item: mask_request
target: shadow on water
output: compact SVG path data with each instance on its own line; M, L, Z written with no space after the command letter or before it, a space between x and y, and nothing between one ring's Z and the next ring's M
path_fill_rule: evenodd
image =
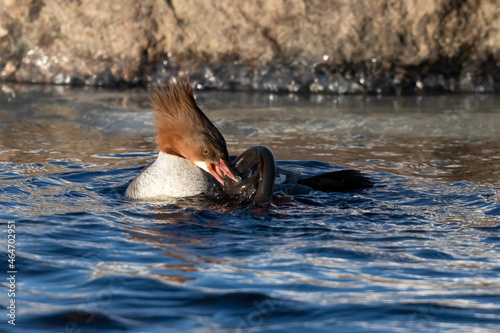
M260 94L198 93L198 102L227 138L229 152L236 155L252 145L263 144L271 148L281 168L310 174L348 167L366 171L377 186L371 189L346 193L313 192L307 195L275 195L273 207L254 208L203 197L144 203L127 201L123 194L129 182L155 154L152 114L144 91L73 90L52 92L18 90L15 97L3 95L0 110L0 220L16 222L17 325L25 332L159 331L296 332L330 332L335 329L345 332L496 331L500 325L499 245L500 241L500 145L500 104L497 96L472 96L478 101L470 107L471 96L391 97L315 96L304 97ZM5 249L0 259L7 262ZM9 284L1 282L6 292Z

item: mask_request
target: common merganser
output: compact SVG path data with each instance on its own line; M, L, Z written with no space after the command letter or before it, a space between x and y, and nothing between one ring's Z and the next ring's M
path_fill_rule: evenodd
M199 108L195 101L192 88L186 77L171 79L168 89L166 86L156 87L155 92L151 100L155 113L155 119L156 139L159 150L157 159L143 170L130 184L126 191L126 196L131 199L141 200L150 199L158 199L162 197L184 197L213 192L218 186L216 181L223 185L227 177L236 180L228 166L229 162L229 157L224 137Z
M277 168L273 153L265 146L255 146L248 149L230 163L229 157L225 141L222 135L196 104L191 86L186 77L172 79L167 87L156 87L152 99L152 105L155 111L155 127L157 135L156 139L159 150L158 158L143 170L131 183L126 190L126 196L131 199L141 200L158 199L165 197L186 197L214 193L222 185L224 195L261 204L271 203L273 192L279 191L289 194L305 194L315 190L326 192L355 190L373 187L373 183L363 174L356 170L343 170L307 176Z

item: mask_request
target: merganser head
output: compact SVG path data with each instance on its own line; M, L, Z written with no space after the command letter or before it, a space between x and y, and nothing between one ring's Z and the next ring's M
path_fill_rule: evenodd
M229 168L229 157L225 141L222 135L197 105L193 93L193 89L186 77L171 79L168 87L164 85L155 87L155 92L151 99L155 114L155 125L157 136L157 143L160 151L188 159L202 169L210 173L224 186L224 175L236 181L234 175Z

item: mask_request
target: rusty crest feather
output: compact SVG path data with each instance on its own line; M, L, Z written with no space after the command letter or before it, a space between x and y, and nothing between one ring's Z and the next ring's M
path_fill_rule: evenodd
M195 101L192 88L187 78L185 76L178 78L173 78L168 85L159 85L155 86L155 91L151 99L151 104L155 111L155 126L158 134L163 129L170 129L181 126L184 123L194 119L199 116L198 108Z
M155 86L155 91L151 98L151 104L155 111L155 127L157 135L157 143L160 150L172 154L187 157L179 151L180 146L179 142L190 140L191 144L196 143L200 145L204 142L208 142L215 148L221 151L225 158L227 155L227 150L225 141L222 135L197 105L194 96L192 87L188 79L184 76L172 78L167 85Z

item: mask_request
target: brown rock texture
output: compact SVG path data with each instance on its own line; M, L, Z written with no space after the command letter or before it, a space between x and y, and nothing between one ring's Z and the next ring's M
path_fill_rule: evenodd
M100 85L141 84L162 80L181 71L191 74L199 88L347 93L364 92L413 92L422 90L455 91L481 89L491 91L500 79L500 7L497 0L271 0L263 1L197 0L123 0L119 1L77 0L73 1L53 0L0 0L0 80L21 82Z

